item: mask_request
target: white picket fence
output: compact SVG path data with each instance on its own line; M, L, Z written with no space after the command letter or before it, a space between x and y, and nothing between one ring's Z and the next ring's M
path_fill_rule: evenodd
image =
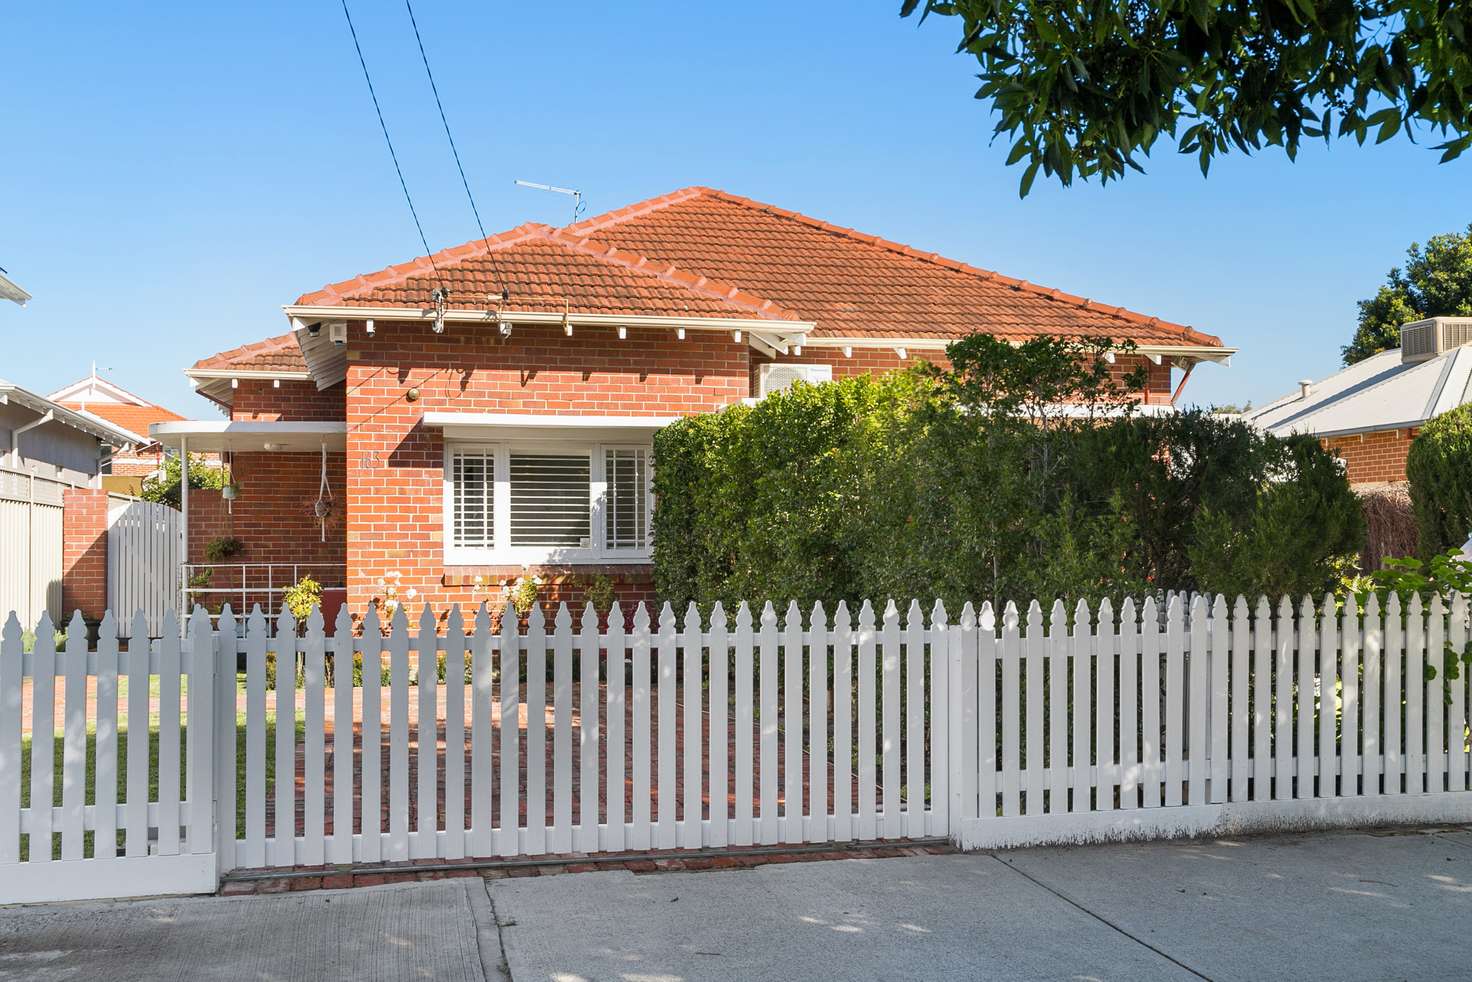
M290 618L192 616L189 630L120 653L111 619L97 651L86 651L73 629L61 654L42 643L22 657L18 621L7 622L0 647L0 902L209 889L228 870L440 859L947 837L969 848L1356 823L1465 820L1470 816L1467 678L1424 680L1424 665L1467 641L1465 598L1451 604L1346 607L1191 600L1088 608L992 612L967 605L953 622L943 607L814 609L685 612L636 610L633 620L533 611L526 624L424 611L414 631L401 611L384 630L370 610L357 637L345 610L329 638L315 612L301 632ZM146 743L130 741L120 757L120 722L149 712L149 676L156 681L158 795L149 801ZM366 666L361 687L329 684L357 655ZM21 740L32 738L28 784L20 782ZM297 726L275 725L277 707L294 706ZM62 731L55 730L56 680L64 685ZM95 741L96 779L89 787L84 761ZM181 723L188 770L180 777Z

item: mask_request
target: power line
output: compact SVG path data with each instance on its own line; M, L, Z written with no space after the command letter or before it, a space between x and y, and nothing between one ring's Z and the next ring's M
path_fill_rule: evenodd
M487 257L490 262L492 273L496 280L501 283L503 294L507 292L505 283L501 281L501 277L470 187L456 146L427 56L410 0L405 0L407 9L421 56L450 147L479 231L487 250Z
M407 203L423 246L424 250L442 290L444 289L441 276L430 249L395 151L371 78L348 8L347 0L342 0L342 6L373 103L384 136Z

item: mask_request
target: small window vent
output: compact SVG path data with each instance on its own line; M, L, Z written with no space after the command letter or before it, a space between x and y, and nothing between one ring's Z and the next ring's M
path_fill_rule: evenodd
M758 396L765 397L773 393L787 390L797 381L812 383L832 381L832 366L823 364L767 364L760 367Z

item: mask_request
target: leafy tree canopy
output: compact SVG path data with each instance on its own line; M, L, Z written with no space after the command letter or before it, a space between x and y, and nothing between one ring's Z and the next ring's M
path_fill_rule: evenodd
M165 503L176 508L180 507L181 462L177 456L165 457L162 472L148 476L142 481L139 496L148 501ZM189 485L191 489L220 489L225 481L224 469L207 464L202 456L189 454Z
M1372 298L1359 301L1358 327L1350 343L1342 348L1344 363L1350 365L1381 351L1400 347L1400 326L1419 319L1436 316L1472 316L1472 224L1465 233L1446 233L1431 237L1424 248L1413 243L1408 250L1405 266L1391 269L1386 282Z
M978 98L991 101L999 116L994 132L1014 140L1008 164L1027 161L1019 192L1025 196L1040 169L1068 186L1075 177L1108 180L1135 168L1163 136L1174 139L1180 152L1197 155L1204 174L1216 155L1280 145L1293 159L1303 138L1355 137L1383 142L1402 132L1413 139L1417 129L1439 135L1443 162L1472 147L1472 16L1460 0L902 0L901 14L958 16L964 27L958 51L974 56L980 65Z

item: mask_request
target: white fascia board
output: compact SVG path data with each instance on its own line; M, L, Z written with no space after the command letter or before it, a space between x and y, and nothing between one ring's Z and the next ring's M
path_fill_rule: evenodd
M469 427L491 428L504 427L560 429L633 429L652 430L661 428L684 417L678 416L575 415L496 413L470 413L431 411L422 416L423 425L430 428Z
M347 427L346 421L274 421L182 420L151 424L150 433L153 440L165 446L177 449L183 440L188 440L192 451L238 450L263 451L265 443L282 443L282 452L308 452L318 449L323 442L335 451L345 446Z
M239 370L223 368L221 369L185 369L184 374L189 378L195 380L226 379L265 380L311 380L311 372L292 370Z
M805 334L816 326L814 322L761 317L755 314L749 317L723 317L632 315L500 310L476 309L447 309L444 316L446 323L494 324L502 321L515 325L553 325L629 327L724 331L741 330L778 330L785 334ZM334 320L433 321L435 314L433 308L303 306L287 305L282 308L289 320Z
M892 349L898 347L916 350L944 350L948 345L962 338L919 338L866 336L856 337L825 336L809 337L802 342L805 347L848 347L866 349ZM1181 357L1199 361L1227 362L1238 348L1223 347L1145 344L1136 344L1133 349L1134 353L1146 356Z

